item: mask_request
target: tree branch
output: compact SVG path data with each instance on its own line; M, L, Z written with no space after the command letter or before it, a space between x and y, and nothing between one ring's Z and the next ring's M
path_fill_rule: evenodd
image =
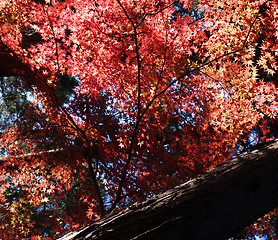
M141 119L141 63L140 58L139 47L137 29L131 18L129 16L126 10L119 0L117 0L118 3L124 12L126 16L130 22L133 28L134 34L134 38L137 63L137 85L138 89L137 98L137 114L135 126L132 135L128 152L127 153L128 158L127 159L123 169L118 187L117 193L114 202L109 210L109 211L113 211L121 199L121 195L125 179L126 179L127 170L128 170L132 157L132 152L134 143L140 123Z

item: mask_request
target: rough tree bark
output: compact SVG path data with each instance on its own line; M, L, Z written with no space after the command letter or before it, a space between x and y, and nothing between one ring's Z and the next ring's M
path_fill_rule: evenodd
M275 140L251 151L244 153L233 160L171 190L153 197L146 201L134 204L125 210L107 216L89 226L77 231L71 232L58 240L66 240L97 239L106 240L145 239L159 240L162 239L172 240L177 239L195 240L200 239L214 240L221 239L226 239L254 221L269 211L278 206L278 140Z

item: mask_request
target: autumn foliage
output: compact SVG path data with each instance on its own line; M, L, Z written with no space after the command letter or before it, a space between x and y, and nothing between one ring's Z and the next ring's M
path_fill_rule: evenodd
M190 0L186 1L152 0L1 0L0 5L0 73L3 84L13 76L17 77L1 91L16 88L19 94L27 94L26 102L12 119L12 123L2 129L0 144L3 152L0 167L0 235L2 239L40 238L49 239L87 224L114 210L122 208L177 185L228 160L251 145L276 137L275 127L277 114L278 40L278 2L257 0ZM246 231L246 235L259 234L258 224ZM260 221L269 224L269 218Z

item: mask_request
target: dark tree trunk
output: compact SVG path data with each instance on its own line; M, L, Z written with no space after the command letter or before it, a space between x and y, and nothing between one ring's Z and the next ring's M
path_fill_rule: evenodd
M114 240L137 239L148 239L157 240L164 239L171 240L178 239L193 240L202 239L210 240L225 239L237 233L238 231L247 226L267 212L278 206L278 140L266 144L254 150L243 154L229 162L171 190L153 197L145 202L137 203L131 206L127 209L107 216L87 227L64 236L59 240L88 239Z
M9 47L4 44L0 38L0 75L1 77L6 76L33 76L33 74L24 64L17 56L15 56ZM29 33L26 29L26 31L22 30L22 39L21 46L23 49L27 49L33 45L35 45L43 42L42 37L37 33L30 30Z
M0 75L1 77L14 76L21 76L25 75L26 71L25 70L22 66L22 64L16 57L12 55L9 49L1 42L0 43Z

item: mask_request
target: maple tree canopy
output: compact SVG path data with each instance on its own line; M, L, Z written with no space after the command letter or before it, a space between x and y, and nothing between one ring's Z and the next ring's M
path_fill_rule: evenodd
M250 146L273 139L277 136L277 106L278 0L179 0L101 0L0 0L0 106L3 113L0 120L1 145L0 180L0 238L5 239L51 239L83 226L117 209L122 209L136 201L141 201L184 182L227 161ZM271 236L277 214L273 212L244 232L249 236L264 234Z
M277 193L278 181L277 175L278 167L278 141L276 140L267 143L252 151L248 151L229 161L195 178L172 189L152 197L145 201L133 204L125 209L108 215L97 221L83 228L69 233L56 240L82 240L89 239L108 240L153 239L174 240L187 239L194 240L207 239L220 240L227 239L232 236L241 229L249 225L255 220L278 205L278 197ZM243 239L240 235L232 239ZM272 235L268 234L269 237L276 237Z

